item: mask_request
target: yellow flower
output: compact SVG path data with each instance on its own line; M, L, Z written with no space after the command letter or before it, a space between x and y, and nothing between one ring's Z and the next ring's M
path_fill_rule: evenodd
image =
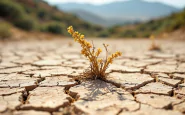
M81 34L80 39L84 39L84 35L82 35Z
M107 61L107 62L112 64L113 60L113 58L109 57Z
M83 48L81 51L81 54L85 54L86 52Z
M79 33L75 31L72 35L74 39L78 39L78 35Z
M117 51L117 53L116 51L113 55L112 53L112 58L117 58L117 57L122 55L122 53Z
M89 42L86 42L86 46L89 48L93 47L92 46Z
M98 59L98 62L101 63L102 63L103 60L102 59Z
M72 34L74 31L72 26L70 26L67 28L68 32L68 33Z
M91 66L90 64L91 69L90 74L93 76L91 77L95 76L100 77L102 79L106 78L105 77L105 72L107 68L110 65L108 64L112 64L113 60L119 56L123 55L122 54L122 53L118 51L111 55L109 57L105 59L107 61L103 61L103 59L102 58L98 58L98 57L102 51L102 49L100 48L97 49L95 53L95 47L89 42L85 40L87 39L84 39L84 35L76 31L74 31L72 26L71 26L67 28L68 32L71 34L75 41L79 43L80 44L82 48L81 53L83 55L88 59L89 59ZM107 52L108 52L108 48L107 50L108 45L107 44L103 44L104 47Z
M118 56L121 56L123 54L121 52L117 51Z
M150 37L151 40L155 39L155 37L156 36L152 35Z
M98 48L96 54L94 55L98 56L99 56L99 55L102 51L102 49L100 48Z

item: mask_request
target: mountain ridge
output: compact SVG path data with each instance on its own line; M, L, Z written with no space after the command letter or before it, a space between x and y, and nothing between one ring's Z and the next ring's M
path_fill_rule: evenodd
M132 20L142 21L146 21L154 18L158 18L166 16L176 12L180 11L181 9L168 5L162 3L156 2L149 2L141 0L138 1L134 0L130 0L128 1L120 1L99 5L86 4L74 3L57 4L56 6L61 10L68 12L76 10L83 10L90 13L94 14L103 19L118 19L123 21L123 23L131 20L132 23ZM85 19L85 14L84 17L80 17L83 19ZM80 13L76 13L77 17L79 14ZM98 20L93 21L96 22L98 22ZM86 21L88 21L87 19Z

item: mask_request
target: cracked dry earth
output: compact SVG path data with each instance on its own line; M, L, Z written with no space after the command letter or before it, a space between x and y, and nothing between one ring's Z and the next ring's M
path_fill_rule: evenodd
M0 42L0 115L67 115L71 114L112 115L180 115L185 114L185 42L181 41L158 41L162 48L162 52L156 51L148 51L151 42L147 40L101 40L95 39L94 42L95 46L101 46L103 42L109 44L110 53L119 50L124 54L112 64L107 70L108 75L106 81L94 80L84 81L80 83L74 80L73 78L81 73L89 66L89 62L80 54L80 46L72 41L64 39L63 40L37 41L24 41Z

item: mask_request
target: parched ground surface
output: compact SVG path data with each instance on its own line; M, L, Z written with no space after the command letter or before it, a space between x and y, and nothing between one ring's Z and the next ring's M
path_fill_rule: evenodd
M75 76L79 75L89 66L89 62L80 54L80 46L72 41L63 39L63 40L34 41L0 42L0 114L5 115L54 115L84 114L99 115L158 115L180 115L185 114L185 41L157 41L157 43L161 45L162 51L149 51L148 48L150 47L151 41L145 40L110 40L105 39L99 40L98 39L92 40L97 47L102 46L103 42L110 45L109 49L111 53L118 50L124 53L121 57L114 61L107 71L108 75L106 81L96 80L90 80L79 83L73 79Z

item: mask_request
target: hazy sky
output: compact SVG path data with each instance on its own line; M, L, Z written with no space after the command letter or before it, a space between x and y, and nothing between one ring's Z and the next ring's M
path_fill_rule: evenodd
M124 0L44 0L47 1L52 4L61 3L73 2L84 3L99 4L107 3L115 1L126 1ZM146 1L153 2L157 2L155 1L165 3L170 5L182 8L185 7L185 0L144 0Z

